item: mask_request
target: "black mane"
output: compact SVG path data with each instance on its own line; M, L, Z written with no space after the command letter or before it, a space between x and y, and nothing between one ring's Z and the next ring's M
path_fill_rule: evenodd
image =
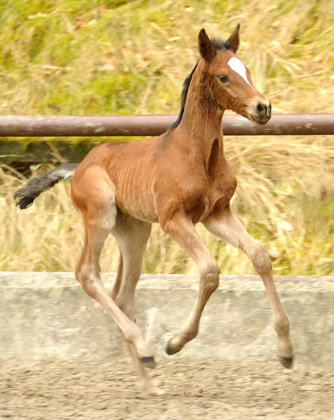
M183 83L181 97L181 107L177 120L170 126L170 130L175 128L180 124L183 114L186 100L189 87L192 77L197 67L198 61L191 72L186 78Z
M181 97L181 107L177 120L168 128L170 129L174 129L180 124L184 111L185 104L189 88L192 78L193 75L197 67L198 61L191 72L186 78L183 83ZM227 50L229 46L228 41L224 41L223 39L218 38L214 38L211 40L216 50Z

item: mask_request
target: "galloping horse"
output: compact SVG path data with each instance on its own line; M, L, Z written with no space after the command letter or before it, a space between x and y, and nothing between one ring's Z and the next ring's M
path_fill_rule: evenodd
M195 229L195 225L200 222L211 232L220 238L241 249L251 260L255 269L262 279L266 289L274 319L274 327L278 335L278 355L281 363L288 368L292 365L293 351L289 336L289 322L280 301L273 279L270 257L264 247L249 235L241 223L231 211L230 202L237 185L236 177L224 154L222 119L225 110L230 109L258 124L266 124L271 116L271 103L253 85L249 71L236 55L239 45L239 24L226 41L209 38L203 28L198 34L199 50L201 57L183 84L181 111L176 122L161 136L141 142L115 142L102 144L92 149L80 164L65 164L32 180L13 195L19 206L25 209L41 193L62 179L73 176L71 195L74 205L82 215L85 231L85 240L81 258L76 270L76 278L86 292L107 310L120 329L139 377L142 391L147 394L158 392L145 367L153 368L155 364L153 355L134 319L134 300L135 288L140 276L144 251L151 232L151 224L158 222L166 234L176 241L198 265L200 280L199 294L191 313L178 333L169 340L165 351L170 355L179 352L186 343L195 338L198 332L201 315L210 296L218 287L220 270L216 261L209 253ZM105 240L111 232L116 239L120 250L119 268L112 295L107 292L100 278L99 257Z

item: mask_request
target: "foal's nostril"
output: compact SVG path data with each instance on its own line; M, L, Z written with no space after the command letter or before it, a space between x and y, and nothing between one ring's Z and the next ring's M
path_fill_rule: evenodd
M257 105L256 109L257 109L258 114L262 116L262 115L266 115L267 111L267 105L264 104L260 102Z

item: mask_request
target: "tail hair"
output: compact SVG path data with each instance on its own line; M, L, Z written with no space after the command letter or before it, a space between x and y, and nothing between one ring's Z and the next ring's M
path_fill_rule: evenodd
M36 198L43 192L53 187L57 183L61 180L71 178L74 174L75 170L80 163L65 163L52 170L45 173L39 177L34 178L29 181L27 185L17 190L13 195L16 202L16 206L20 206L20 209L24 209L31 205Z

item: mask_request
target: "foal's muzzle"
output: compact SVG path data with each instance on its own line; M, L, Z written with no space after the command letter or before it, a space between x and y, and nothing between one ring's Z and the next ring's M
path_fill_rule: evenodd
M271 117L271 103L268 99L267 101L258 101L254 104L252 108L252 112L250 114L251 119L257 123L262 125L267 123Z

